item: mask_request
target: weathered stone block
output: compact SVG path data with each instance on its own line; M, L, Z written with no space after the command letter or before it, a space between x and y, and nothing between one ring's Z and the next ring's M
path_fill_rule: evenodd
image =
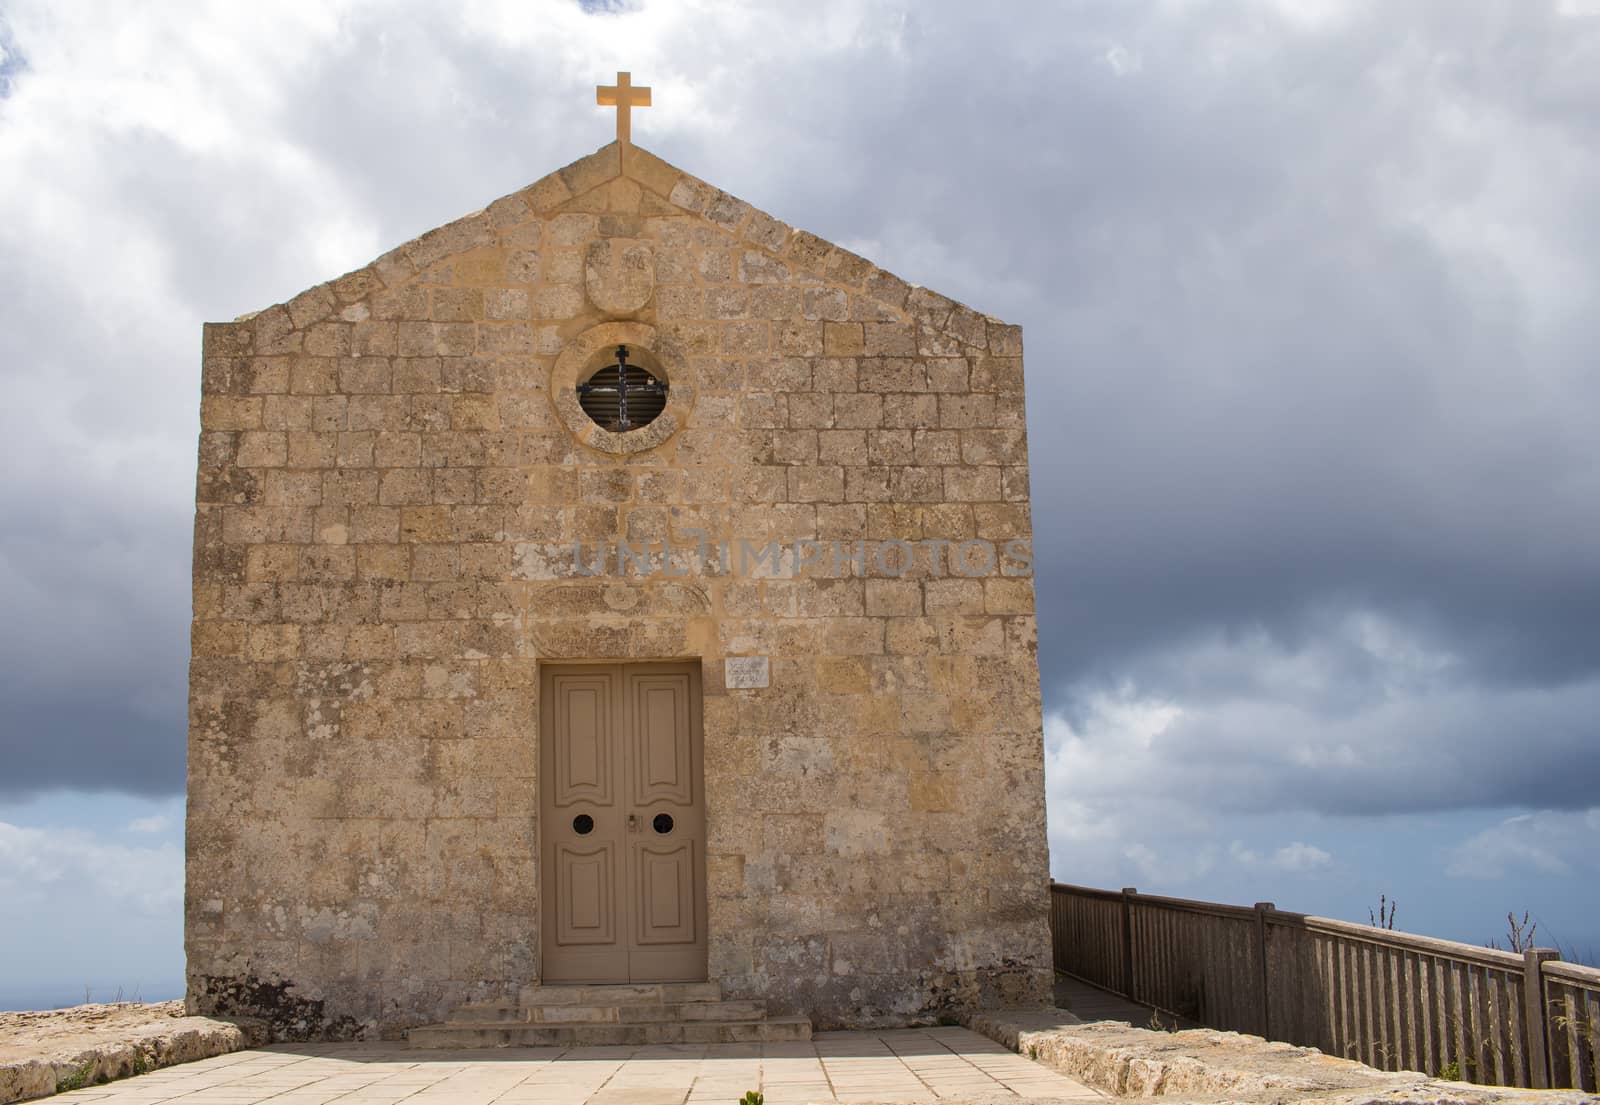
M865 337L861 323L827 322L824 326L824 351L828 357L860 357L865 351Z
M629 315L639 310L649 301L654 289L654 255L651 243L634 238L609 237L590 241L585 254L584 282L590 301L601 310L613 315Z

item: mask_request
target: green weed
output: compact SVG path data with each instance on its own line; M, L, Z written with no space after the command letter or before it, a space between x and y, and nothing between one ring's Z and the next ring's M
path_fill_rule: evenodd
M95 1066L95 1062L92 1058L65 1076L57 1079L56 1092L61 1093L83 1088L91 1083Z

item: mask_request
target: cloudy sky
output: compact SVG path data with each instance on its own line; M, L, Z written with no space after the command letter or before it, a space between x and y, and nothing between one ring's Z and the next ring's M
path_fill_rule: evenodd
M1600 954L1600 225L1600 4L1575 0L1267 0L1034 3L674 0L124 4L3 0L0 20L0 442L0 1006L179 992L185 668L200 326L273 304L560 167L610 139L611 112L594 107L593 87L627 66L656 102L634 117L638 143L785 220L865 253L888 269L1026 327L1053 872L1059 880L1292 908L1363 921L1381 893L1399 900L1399 927L1483 943L1525 908L1567 948Z

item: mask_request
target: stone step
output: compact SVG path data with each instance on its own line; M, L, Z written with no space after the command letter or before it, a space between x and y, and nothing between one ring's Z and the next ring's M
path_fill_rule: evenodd
M803 1041L811 1039L811 1023L806 1017L787 1017L764 1020L732 1021L668 1021L644 1023L597 1023L537 1024L493 1021L450 1023L412 1028L407 1035L410 1048L480 1049L485 1048L555 1046L637 1046L657 1044Z
M597 985L538 985L522 987L517 1004L524 1007L558 1005L574 1005L591 1006L658 1003L713 1002L721 1001L721 988L718 982Z
M601 1006L534 1006L529 1008L527 1019L533 1023L555 1024L562 1023L651 1023L674 1021L694 1022L705 1021L757 1021L765 1018L765 1003L761 1001L717 1001Z
M492 1003L465 1005L453 1010L446 1023L499 1024L529 1023L542 1024L591 1023L647 1023L669 1021L742 1021L761 1020L765 1015L765 1003L760 1001L707 1001L596 1005L534 1005L525 1007L508 1003Z
M446 1018L446 1023L469 1023L473 1024L504 1023L515 1024L528 1022L528 1010L515 1004L505 1003L473 1003L460 1006L451 1011Z

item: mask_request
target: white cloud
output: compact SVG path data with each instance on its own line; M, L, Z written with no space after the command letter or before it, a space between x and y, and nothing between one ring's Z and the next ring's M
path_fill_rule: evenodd
M1348 0L1274 0L1273 6L1282 17L1308 31L1331 31L1349 22L1363 7Z
M28 828L0 821L0 917L31 920L57 910L81 908L86 903L108 914L129 912L150 917L175 917L182 912L184 855L182 849L170 844L142 847L107 842L90 833L74 830Z
M1269 860L1269 865L1284 872L1306 872L1329 866L1333 858L1326 850L1297 841L1275 850Z
M1181 886L1205 876L1215 868L1217 848L1207 837L1212 825L1209 812L1196 805L1165 801L1151 794L1140 779L1162 734L1182 713L1169 703L1140 700L1126 687L1122 692L1097 696L1092 711L1077 730L1059 713L1045 717L1046 783L1053 871L1059 879L1075 883L1111 884L1130 877L1165 887Z
M1134 841L1123 845L1121 850L1122 858L1127 861L1138 874L1140 881L1147 885L1168 886L1182 886L1203 878L1212 872L1216 865L1216 848L1208 843L1176 845L1169 841L1159 852L1150 842Z
M181 798L159 800L57 791L20 804L0 805L0 966L0 1009L41 1008L83 1000L84 987L91 986L96 1000L108 1000L119 991L157 1001L183 993L183 848L175 840L184 823ZM134 824L162 822L162 835L134 834Z
M1142 72L1144 62L1137 52L1132 51L1121 45L1113 45L1105 50L1104 60L1113 73L1119 77Z
M1332 862L1332 857L1326 850L1298 841L1278 848L1265 856L1256 850L1245 846L1242 841L1236 840L1230 844L1229 851L1230 858L1243 867L1254 869L1268 869L1289 873L1302 873L1329 866Z
M1600 806L1583 811L1542 811L1510 817L1466 839L1450 851L1446 872L1455 878L1498 880L1517 873L1591 879L1600 874Z
M172 824L167 816L158 814L134 819L126 826L129 832L145 834L159 833L164 831Z

